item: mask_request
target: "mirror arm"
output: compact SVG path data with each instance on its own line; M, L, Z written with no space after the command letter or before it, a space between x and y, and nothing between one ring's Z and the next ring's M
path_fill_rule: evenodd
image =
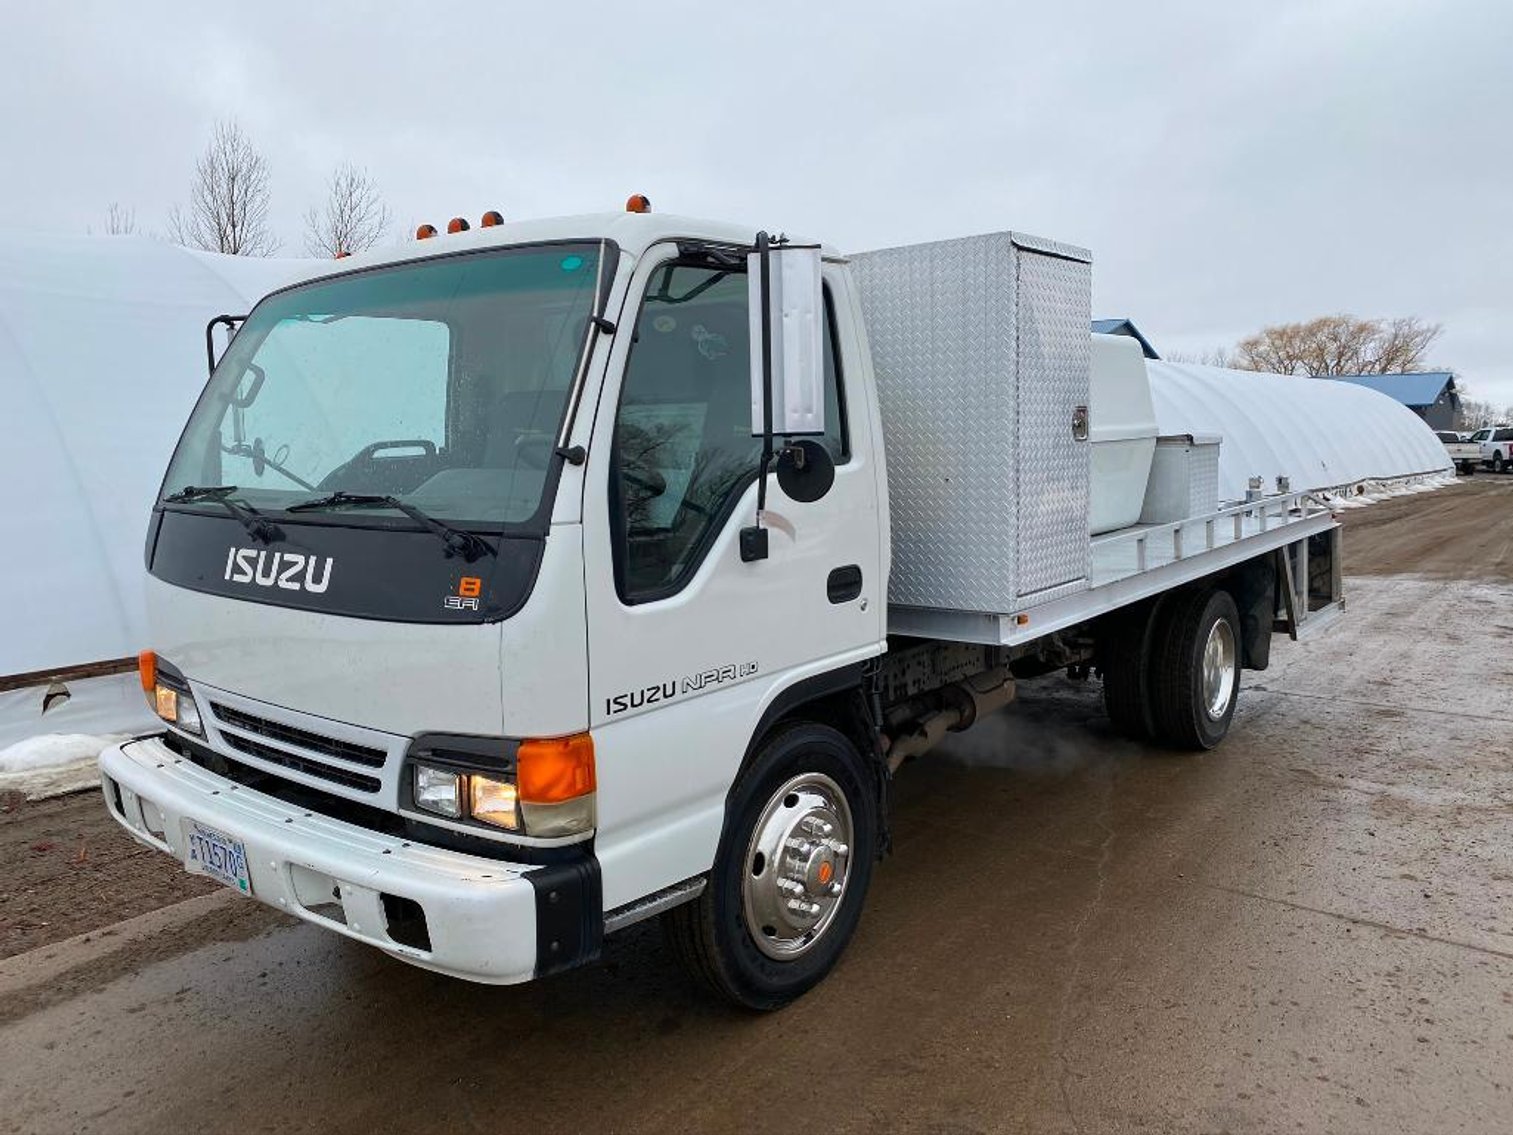
M233 336L239 324L245 321L246 316L235 316L227 314L221 314L208 321L205 332L208 368L208 372L213 374L217 361L213 336L215 327L219 325L225 325Z
M759 473L756 523L740 532L740 550L743 563L768 558L768 535L761 522L765 507L768 474L773 455L771 324L770 297L770 236L765 230L756 235L755 247L760 259L761 349L762 353L763 423L763 446Z

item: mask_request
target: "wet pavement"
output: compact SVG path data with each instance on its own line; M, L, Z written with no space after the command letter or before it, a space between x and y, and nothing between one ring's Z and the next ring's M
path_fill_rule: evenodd
M894 855L877 871L862 928L838 971L815 992L779 1014L755 1017L708 1002L687 987L649 924L610 940L603 963L531 986L494 990L431 976L308 926L252 922L241 936L210 924L237 914L225 904L200 919L209 942L101 977L93 990L45 999L0 1018L0 1131L1008 1131L1513 1131L1513 586L1501 581L1381 575L1350 579L1351 614L1315 641L1277 644L1270 671L1247 675L1234 732L1216 754L1155 754L1109 736L1093 683L1025 683L1021 702L949 753L908 765L898 780Z

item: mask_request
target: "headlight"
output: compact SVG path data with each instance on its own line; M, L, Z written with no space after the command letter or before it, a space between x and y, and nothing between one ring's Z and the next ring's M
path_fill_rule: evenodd
M197 706L191 694L180 694L177 699L178 724L181 729L198 736L203 735L203 727Z
M182 730L197 736L203 736L203 726L197 706L191 694L160 682L154 688L153 707L158 716L167 723L176 725Z
M454 771L418 764L414 766L414 798L417 808L453 818L461 816L460 775Z
M569 737L514 742L504 739L426 735L416 739L410 766L414 808L420 811L524 835L549 838L577 835L592 831L596 821L596 782L593 743L588 733Z
M517 788L514 783L475 773L468 776L469 794L469 814L475 820L514 831L519 823L517 808Z
M187 689L187 683L175 668L160 663L153 651L142 651L138 659L140 680L150 708L164 721L197 736L203 736L203 725L194 699ZM165 680L165 672L172 680Z

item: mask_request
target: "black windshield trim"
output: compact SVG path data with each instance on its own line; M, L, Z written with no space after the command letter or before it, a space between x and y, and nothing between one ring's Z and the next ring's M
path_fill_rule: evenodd
M148 574L168 585L226 599L345 617L395 623L461 625L497 623L518 614L533 591L549 536L499 535L488 537L491 553L471 563L446 555L433 534L417 526L404 528L288 522L279 540L269 545L255 544L228 514L167 509L157 514L148 539ZM291 561L303 560L319 581L320 590L293 586L303 574ZM460 578L479 577L474 591L458 592ZM266 578L254 580L246 574L255 562ZM448 596L474 600L453 603ZM282 582L272 583L275 568Z

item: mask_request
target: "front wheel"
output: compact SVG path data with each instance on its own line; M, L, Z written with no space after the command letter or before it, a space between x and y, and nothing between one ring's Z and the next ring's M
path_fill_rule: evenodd
M761 1011L779 1008L813 987L833 968L857 927L876 854L878 834L877 797L872 773L852 743L836 729L811 723L787 725L767 740L730 795L725 829L706 890L695 900L671 911L662 919L669 944L689 973L711 990L740 1005Z

